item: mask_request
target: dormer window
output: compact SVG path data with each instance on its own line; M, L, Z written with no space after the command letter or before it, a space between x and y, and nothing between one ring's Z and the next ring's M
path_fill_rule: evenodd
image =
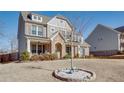
M34 16L34 19L37 20L37 16Z
M42 17L41 16L33 15L32 16L32 20L35 21L42 22Z
M38 20L41 20L41 17L38 17Z

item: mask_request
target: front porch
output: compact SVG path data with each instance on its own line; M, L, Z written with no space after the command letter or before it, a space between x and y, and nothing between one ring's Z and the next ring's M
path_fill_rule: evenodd
M41 55L39 54L51 53L51 47L49 43L45 43L35 42L31 42L30 45L30 52L32 55L36 54Z
M63 58L66 54L70 54L71 55L72 53L72 57L81 57L87 55L89 55L89 47L87 47L87 45L80 46L78 43L73 43L71 47L71 43L65 43L63 39L58 35L57 37L52 40L43 38L32 38L34 37L30 38L27 38L26 43L26 51L28 51L32 57L32 55L38 55L50 53L53 54L53 53L57 53L58 58Z
M27 51L31 54L29 55L38 55L46 53L51 53L51 44L50 40L48 40L42 39L44 40L39 39L35 40L37 39L30 39L32 38L29 39L28 37L27 42L27 49L26 47Z
M63 48L62 44L58 43L57 43L54 45L51 44L51 42L44 42L34 41L30 41L30 43L29 42L29 41L26 42L29 43L28 45L27 43L27 51L30 53L31 57L33 55L38 55L50 53L57 53L58 58L62 58L67 54L71 55L72 53L72 57L81 57L86 55L88 53L84 53L87 51L84 52L84 50L88 49L83 47L82 48L78 46L74 46L74 44L71 48L71 45L65 45L65 48Z
M53 45L52 46L51 42L43 42L31 40L27 40L27 50L30 54L31 56L34 55L38 55L50 53L57 53L58 54L58 58L62 58L67 54L71 54L72 52L73 57L76 57L78 54L78 46L75 46L71 47L71 45L65 45L65 48L63 48L62 44L58 43L56 43ZM72 48L73 51L71 51Z

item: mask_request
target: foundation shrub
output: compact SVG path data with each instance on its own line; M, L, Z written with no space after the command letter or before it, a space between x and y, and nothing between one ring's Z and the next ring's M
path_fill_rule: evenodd
M49 54L49 56L50 60L54 60L57 59L57 54L55 53L51 54Z
M25 51L21 54L21 60L25 61L29 60L30 56L29 52Z
M34 55L29 59L32 61L38 61L49 60L53 60L57 59L57 55L54 53L52 54L44 54L38 55Z
M49 54L44 54L42 55L44 58L44 60L50 60Z
M71 58L71 54L67 54L63 57L66 59L67 59Z
M44 56L43 55L39 55L39 60L41 61L45 60Z
M36 61L40 60L40 56L36 55L32 55L34 56L31 56L30 60L32 61Z

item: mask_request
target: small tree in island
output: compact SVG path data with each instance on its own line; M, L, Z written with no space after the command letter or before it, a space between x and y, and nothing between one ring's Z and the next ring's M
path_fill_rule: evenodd
M78 27L75 27L75 30L74 28L71 34L70 38L71 44L71 66L70 73L73 73L74 69L73 64L73 52L72 54L73 49L72 51L73 45L73 40L74 42L73 37L74 33L73 32L75 32L75 31L81 34L81 37L83 37L83 33L87 30L87 28L90 24L92 18L90 17L87 19L83 19L83 21L80 17L76 17L74 24L74 25ZM82 40L81 42L83 42Z
M79 81L77 82L82 81L87 81L94 80L96 78L96 74L93 72L81 69L75 68L74 70L73 63L73 54L72 53L73 49L72 51L73 43L73 35L74 33L73 32L77 30L75 29L74 29L71 34L70 38L71 40L70 39L71 43L71 63L70 68L62 69L58 69L53 72L53 74L56 78L66 81ZM79 32L82 33L85 31L83 30L85 25L85 28L90 21L87 21L85 24L84 21L80 22L83 24L80 25ZM83 34L82 35L83 37Z

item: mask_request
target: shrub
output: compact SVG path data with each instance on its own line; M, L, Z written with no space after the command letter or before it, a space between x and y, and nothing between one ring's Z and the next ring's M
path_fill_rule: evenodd
M39 55L39 60L41 61L45 60L44 56L43 55Z
M40 57L38 55L35 55L31 56L30 60L32 61L36 61L40 60Z
M44 54L42 55L44 59L45 60L50 60L49 54Z
M63 57L66 59L67 59L71 58L71 54L67 54Z
M30 54L29 56L29 52L25 51L21 54L21 60L22 60L24 61L29 60Z
M46 54L38 55L34 55L29 59L32 61L36 61L41 60L39 61L48 60L53 60L57 59L57 55L55 53L53 54Z
M57 54L55 53L51 54L49 54L49 56L50 60L54 60L57 59Z

